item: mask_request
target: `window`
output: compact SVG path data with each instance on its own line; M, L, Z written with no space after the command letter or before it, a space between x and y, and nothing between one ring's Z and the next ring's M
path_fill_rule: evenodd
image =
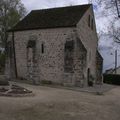
M34 48L36 45L36 41L34 40L29 40L27 44L27 48Z
M44 43L42 43L41 46L41 52L44 53Z
M90 14L88 17L88 25L93 31L94 27L94 22L93 18L91 18Z
M88 25L90 28L90 23L91 21L90 14L88 17Z
M93 19L92 17L91 24L91 28L93 31Z

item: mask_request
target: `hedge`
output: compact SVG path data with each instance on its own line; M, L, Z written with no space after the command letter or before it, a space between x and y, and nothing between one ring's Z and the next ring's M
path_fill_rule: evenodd
M8 86L9 84L10 83L6 80L0 80L0 86Z
M2 72L5 66L5 54L4 53L0 53L0 72Z
M120 85L120 75L118 74L104 74L103 77L103 82L105 83L117 85Z

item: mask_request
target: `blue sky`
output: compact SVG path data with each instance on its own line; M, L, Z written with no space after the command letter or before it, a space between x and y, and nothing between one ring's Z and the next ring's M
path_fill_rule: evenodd
M88 4L89 0L21 0L23 4L24 4L27 9L28 13L29 12L32 10L39 9L50 8L66 6L75 5L84 4ZM107 40L104 36L104 38L101 38L100 42L99 40L99 45L102 49L100 51L104 59L104 70L109 68L114 67L114 49L115 51L112 39L107 38ZM102 12L100 12L104 9L103 8L98 6L95 1L97 0L93 0L93 5L95 14L95 18L96 22L97 32L102 31L100 30L105 30L103 31L107 32L107 26L109 26L109 22L107 21L111 20L111 16L109 17L103 16ZM118 56L118 59L120 59L120 56ZM113 55L110 54L113 53ZM118 53L119 55L119 52ZM120 66L120 63L119 64Z

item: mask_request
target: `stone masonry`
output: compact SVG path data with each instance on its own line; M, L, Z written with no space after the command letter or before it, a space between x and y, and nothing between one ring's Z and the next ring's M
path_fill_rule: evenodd
M90 6L79 21L76 26L68 27L51 28L43 29L23 30L14 31L14 42L15 56L16 64L17 78L21 78L26 79L33 82L34 84L38 84L42 81L51 81L54 83L68 85L73 85L83 87L83 86L87 86L88 82L88 79L91 75L93 79L94 77L94 81L95 83L97 79L96 68L96 54L98 45L98 41L95 24L94 16L92 8L92 6ZM92 21L92 29L88 24L88 19L89 15ZM101 72L98 73L101 75ZM88 74L88 70L89 68L89 72ZM9 69L13 70L12 68Z

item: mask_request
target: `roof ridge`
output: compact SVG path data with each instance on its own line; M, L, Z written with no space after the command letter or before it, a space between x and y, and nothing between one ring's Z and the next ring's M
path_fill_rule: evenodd
M51 10L58 9L67 8L78 7L83 6L81 7L86 6L91 6L93 4L81 4L79 5L68 6L64 6L60 7L62 6L58 7L60 6L50 8L46 8L33 10L29 13L33 12L38 11L40 11Z

